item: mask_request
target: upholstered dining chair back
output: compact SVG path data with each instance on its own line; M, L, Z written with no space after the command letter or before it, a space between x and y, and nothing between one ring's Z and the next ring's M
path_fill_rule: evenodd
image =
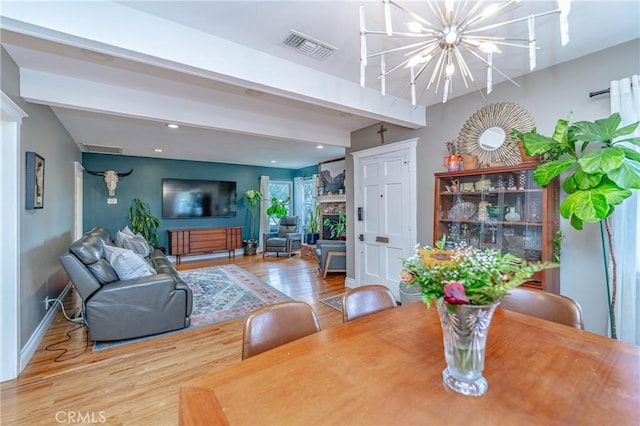
M521 287L510 290L509 295L502 298L500 305L504 309L521 313L559 323L571 326L578 329L584 329L582 313L580 305L572 299L568 297L547 292Z
M342 300L343 314L343 322L347 322L363 316L369 315L380 311L396 307L397 303L393 294L386 286L373 284L363 286L347 291L344 295Z
M297 301L291 301L266 306L253 311L245 320L244 326L242 359L245 359L281 345L314 333L320 331L320 326L315 312L308 303Z

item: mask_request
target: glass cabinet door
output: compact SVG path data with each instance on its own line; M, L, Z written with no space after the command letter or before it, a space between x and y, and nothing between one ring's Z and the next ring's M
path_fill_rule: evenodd
M448 247L461 244L469 245L479 248L491 248L511 253L528 261L552 261L552 240L557 228L558 220L557 196L552 197L552 204L548 196L549 188L541 188L533 178L533 168L502 167L494 169L480 169L474 172L449 172L436 174L436 204L434 234L434 240L438 241L445 235Z

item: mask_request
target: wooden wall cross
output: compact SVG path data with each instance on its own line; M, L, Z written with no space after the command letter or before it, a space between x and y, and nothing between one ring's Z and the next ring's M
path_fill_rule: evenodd
M384 127L382 123L380 126L380 128L377 132L378 135L379 133L381 140L381 144L384 144L384 132L388 131L386 130L388 129Z

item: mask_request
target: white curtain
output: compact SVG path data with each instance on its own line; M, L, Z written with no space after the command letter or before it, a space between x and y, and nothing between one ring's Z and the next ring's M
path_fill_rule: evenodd
M269 205L270 196L269 191L269 176L260 176L260 191L262 195L262 201L260 205L259 245L257 249L258 252L262 252L264 245L264 233L269 233L269 219L266 213L266 211Z
M640 214L638 194L638 190L633 190L633 195L617 207L611 218L617 267L617 301L615 313L618 339L640 346L640 317L639 313L640 299L640 227ZM611 113L619 112L622 118L622 125L627 125L640 120L640 79L638 75L610 83ZM625 144L630 148L640 152L637 146ZM638 128L633 136L640 136Z
M304 224L304 179L301 177L295 177L293 184L293 197L294 215L298 217L298 232L302 232L302 227Z

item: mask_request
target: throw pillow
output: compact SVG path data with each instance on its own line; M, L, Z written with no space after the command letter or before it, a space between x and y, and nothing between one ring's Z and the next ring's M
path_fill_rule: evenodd
M147 257L150 252L149 246L144 238L139 234L132 237L124 238L122 241L122 248L128 249L133 251L143 257Z
M293 225L289 226L284 225L279 227L278 235L276 236L281 237L285 237L290 233L295 233L297 230L297 226Z
M120 280L124 280L133 279L156 274L156 271L146 262L142 256L130 250L112 246L104 246L106 258L115 271Z
M133 237L135 234L127 227L129 226L125 226L122 230L122 233L129 236Z
M124 241L129 238L132 238L136 235L127 227L129 226L125 226L121 231L117 231L117 232L114 238L114 241L117 246L123 248L128 248L124 246Z

